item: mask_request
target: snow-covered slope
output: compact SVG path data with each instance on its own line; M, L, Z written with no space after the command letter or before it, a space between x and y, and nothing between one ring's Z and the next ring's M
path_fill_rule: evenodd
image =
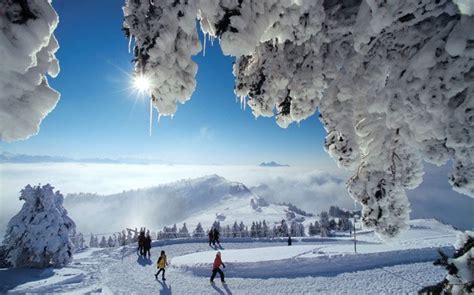
M238 241L230 240L223 243L225 250L221 250L223 259L226 264L225 270L227 285L222 285L218 282L214 285L209 284L210 270L215 251L210 249L206 242L190 240L153 241L152 260L136 257L136 244L113 249L101 249L93 248L76 255L72 264L62 269L35 270L31 269L0 269L0 292L25 293L83 293L106 294L114 293L163 294L318 294L413 294L422 287L442 280L446 273L443 268L433 266L432 262L437 256L437 248L441 247L448 252L452 251L451 243L455 240L457 231L434 220L411 220L409 229L397 240L387 244L380 242L373 232L359 235L358 254L354 254L352 242L346 238L318 239L311 238L297 239L292 247L285 246L285 242L277 240L264 242L256 240ZM166 250L170 264L166 271L167 281L155 280L153 275L156 271L155 261L160 250Z
M211 175L194 179L184 180L146 189L126 191L118 194L103 196L92 194L71 194L66 197L65 205L71 216L76 222L80 231L86 233L92 232L97 233L117 231L127 227L138 227L145 226L154 230L160 229L164 226L186 222L191 231L198 222L202 223L205 228L210 227L215 220L219 220L223 224L243 221L247 225L253 221L266 220L271 222L294 218L302 219L300 215L290 213L289 206L270 204L255 195L243 184L229 181L217 175ZM288 212L290 215L287 219Z

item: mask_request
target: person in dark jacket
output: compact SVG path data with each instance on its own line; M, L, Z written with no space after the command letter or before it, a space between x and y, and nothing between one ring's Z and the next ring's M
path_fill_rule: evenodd
M213 233L213 229L211 227L211 231L210 229L208 233L209 242L209 246L211 246L211 242L212 244L214 241Z
M214 283L214 279L217 273L219 273L221 280L222 283L225 283L224 273L223 272L220 268L221 264L225 269L225 265L222 261L221 257L221 253L222 252L218 251L215 258L212 269L212 274L210 280L211 283Z
M144 240L144 255L146 258L148 253L148 258L152 257L151 256L150 250L151 248L151 244L152 240L150 234L147 234Z
M137 254L139 253L139 255L144 255L144 249L145 237L145 233L144 231L140 231L138 238L138 243Z
M288 235L288 246L291 246L292 244L292 240L290 235Z
M216 229L218 228L214 228L213 233L213 243L215 247L216 243L219 245L220 248L220 243L219 238L220 234L218 230Z

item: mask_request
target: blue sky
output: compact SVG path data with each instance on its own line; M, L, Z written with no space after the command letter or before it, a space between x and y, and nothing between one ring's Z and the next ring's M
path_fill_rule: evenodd
M223 56L217 41L213 47L207 42L206 56L199 55L194 58L199 66L196 91L187 103L179 106L175 118L163 117L158 125L155 118L152 136L149 136L148 108L149 104L147 98L137 98L130 89L130 79L128 75L132 73L131 55L128 51L128 41L121 30L123 1L111 0L85 0L79 1L57 0L52 2L60 17L60 23L55 34L61 46L57 54L62 70L56 79L50 79L50 84L62 94L56 109L43 120L39 134L25 141L0 145L2 150L14 153L57 155L77 158L92 157L116 158L121 157L148 157L176 163L209 164L252 164L272 160L293 165L318 165L331 161L323 149L325 132L316 116L284 129L279 128L273 118L254 118L249 108L242 110L233 92L232 58Z

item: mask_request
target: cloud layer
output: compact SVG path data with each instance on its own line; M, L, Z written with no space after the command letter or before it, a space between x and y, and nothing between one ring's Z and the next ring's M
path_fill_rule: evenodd
M309 167L283 167L271 168L252 166L214 166L160 165L103 164L57 163L43 163L39 164L1 164L0 169L0 233L3 236L6 224L11 217L18 212L22 204L18 199L19 191L27 184L50 183L64 194L83 192L107 195L121 192L127 190L150 187L182 179L194 178L206 175L217 174L230 180L242 183L271 202L290 202L307 211L317 213L326 209L331 205L336 205L349 209L354 209L354 202L347 193L345 185L348 174L332 166L316 169ZM449 166L438 168L428 164L424 183L418 188L408 193L412 206L412 218L436 218L461 228L474 228L472 217L474 210L474 200L452 191L447 181ZM97 212L104 212L99 202L96 207ZM110 227L111 232L119 229Z

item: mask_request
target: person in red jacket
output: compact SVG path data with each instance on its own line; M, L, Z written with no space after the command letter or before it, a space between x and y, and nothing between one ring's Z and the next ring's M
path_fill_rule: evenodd
M213 281L217 273L219 273L221 280L222 283L225 283L224 274L222 270L220 268L221 264L225 269L225 265L222 261L221 257L221 253L222 252L218 251L215 258L212 269L212 274L210 280L211 284L215 282Z

